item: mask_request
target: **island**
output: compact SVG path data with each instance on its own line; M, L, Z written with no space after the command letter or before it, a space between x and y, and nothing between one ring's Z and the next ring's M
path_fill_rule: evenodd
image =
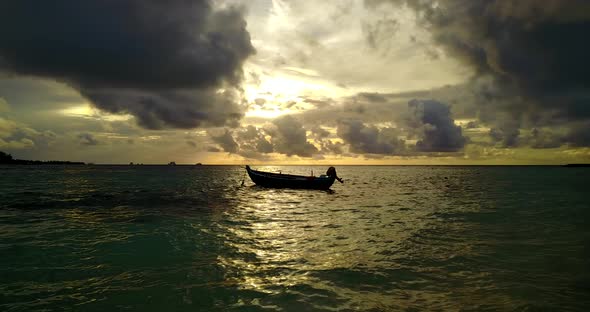
M11 154L0 151L0 164L4 165L6 164L13 165L11 164L18 165L85 165L84 162L60 161L53 160L49 161L31 160L27 160L17 159L13 158Z

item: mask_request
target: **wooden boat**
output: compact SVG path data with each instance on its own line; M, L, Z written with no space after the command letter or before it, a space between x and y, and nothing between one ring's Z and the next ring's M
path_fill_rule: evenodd
M276 188L312 189L325 190L329 189L336 179L343 184L343 180L337 177L336 171L334 167L330 167L325 175L322 175L318 177L312 176L304 176L278 173L264 172L251 169L250 166L246 166L246 170L252 181L256 184L263 187Z

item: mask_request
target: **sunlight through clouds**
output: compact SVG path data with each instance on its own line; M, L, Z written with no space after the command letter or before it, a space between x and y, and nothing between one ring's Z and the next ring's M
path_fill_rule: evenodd
M568 157L581 161L589 159L586 152L576 152L590 146L590 114L586 105L590 92L585 71L589 47L584 40L590 15L582 2L554 1L545 6L530 0L514 5L502 1L422 0L340 0L336 1L238 0L177 1L165 2L132 0L122 8L111 2L93 1L52 4L21 1L0 11L0 29L6 29L0 45L0 115L5 126L18 125L20 130L3 131L4 145L42 160L69 154L75 159L126 159L125 154L141 154L145 161L167 162L170 152L189 162L235 163L272 161L277 164L315 162L399 164L433 163L556 163ZM64 19L62 24L39 24L46 18L59 19L74 7L80 19ZM241 147L224 149L219 143L219 134ZM93 138L100 144L83 144L87 149L80 150L80 137ZM100 25L83 21L110 18L112 23ZM94 36L74 36L73 28ZM291 147L298 144L302 147L294 153ZM48 38L52 45L34 38ZM424 103L420 109L411 103Z
M125 121L129 120L133 118L133 116L126 114L109 114L95 108L94 108L88 104L81 104L83 105L74 106L59 110L59 113L66 116L73 117L86 118L103 120L108 121Z

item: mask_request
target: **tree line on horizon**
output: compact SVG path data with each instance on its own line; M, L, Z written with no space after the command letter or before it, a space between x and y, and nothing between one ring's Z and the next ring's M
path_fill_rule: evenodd
M83 165L86 163L82 162L62 161L57 161L53 160L49 161L31 160L29 160L15 159L11 154L0 151L0 164L14 164L31 165L54 164L68 164Z

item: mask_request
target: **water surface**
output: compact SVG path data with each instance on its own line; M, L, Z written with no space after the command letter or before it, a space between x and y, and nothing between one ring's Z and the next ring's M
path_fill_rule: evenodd
M274 190L253 186L242 167L232 166L0 166L0 311L47 311L54 310L95 311L123 310L130 311L312 311L359 310L363 311L478 310L500 311L583 310L590 305L590 203L587 180L590 168L536 167L435 167L341 166L336 168L346 184L334 184L331 192L303 190ZM327 167L282 167L258 167L259 169L295 173L323 173Z

